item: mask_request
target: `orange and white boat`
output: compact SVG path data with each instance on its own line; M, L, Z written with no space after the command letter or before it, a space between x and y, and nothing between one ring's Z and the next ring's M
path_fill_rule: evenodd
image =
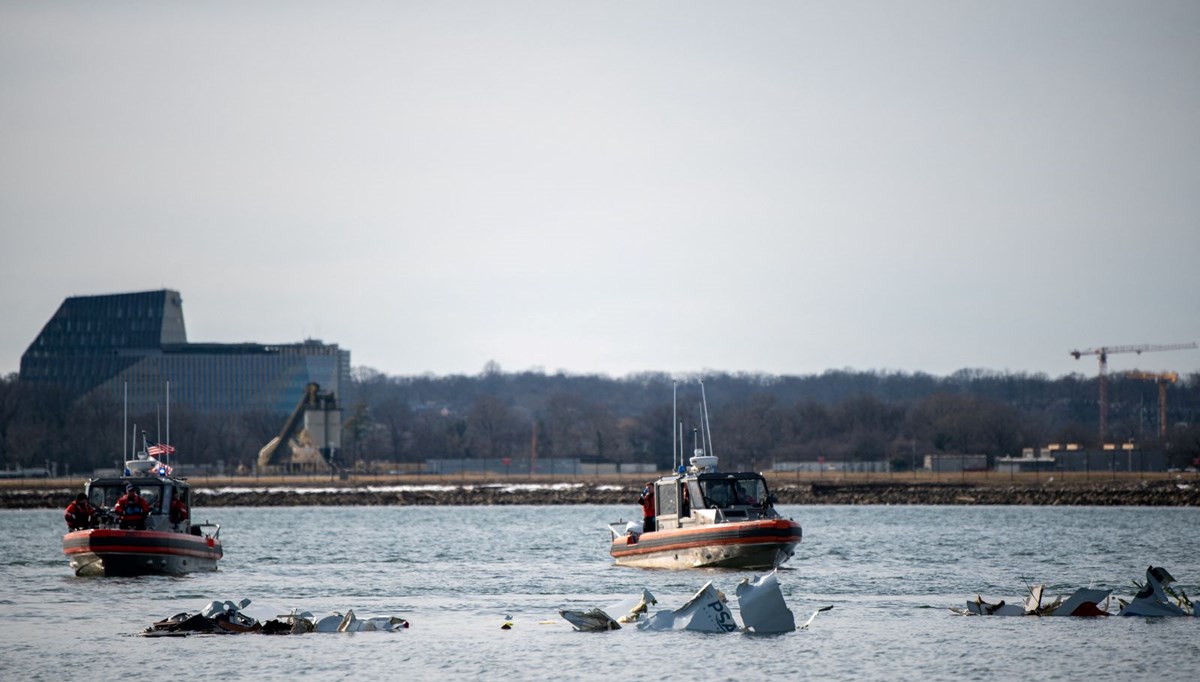
M84 491L93 508L97 510L90 527L69 532L62 539L63 551L77 576L131 576L157 574L178 575L202 571L214 571L223 555L219 523L192 523L190 518L179 523L171 523L170 507L173 494L177 494L187 507L191 510L191 490L185 480L170 476L170 468L152 458L126 461L125 476L93 478L85 484ZM116 502L126 491L127 486L132 486L147 502L149 509L144 528L123 529L112 510Z
M610 554L618 565L670 569L713 567L758 570L774 569L789 559L803 538L800 523L782 517L773 506L775 501L762 474L751 472L726 473L717 470L717 458L697 447L687 466L679 465L673 473L659 478L653 485L655 515L653 529L647 532L639 521L610 523L611 541ZM704 434L709 434L706 402L703 418ZM705 440L711 444L711 435L704 435Z

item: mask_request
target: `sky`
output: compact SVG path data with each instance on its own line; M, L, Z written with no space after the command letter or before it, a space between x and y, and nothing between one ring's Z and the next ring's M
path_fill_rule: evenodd
M19 370L20 357L65 297L171 288L181 292L189 341L286 343L315 338L351 350L352 364L392 375L478 374L491 361L503 370L606 374L736 372L801 375L841 369L947 375L964 368L1016 373L1096 374L1096 357L1068 354L1105 345L1200 343L1200 2L1183 1L627 1L231 2L0 2L0 376ZM1200 372L1200 349L1109 356L1109 370Z

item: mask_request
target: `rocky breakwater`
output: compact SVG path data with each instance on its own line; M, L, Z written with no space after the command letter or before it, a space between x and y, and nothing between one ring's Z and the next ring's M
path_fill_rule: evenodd
M1069 485L1048 484L1032 486L1013 485L1009 486L937 483L920 483L908 484L889 482L880 483L785 485L775 489L780 504L842 504L851 505L872 504L895 505L1021 505L1130 506L1200 506L1200 485L1169 481L1141 481L1126 483L1076 483Z
M439 506L506 505L636 504L637 492L613 486L595 486L580 484L564 484L552 486L530 486L482 485L414 487L406 489L358 487L308 489L279 489L221 490L193 489L193 505L199 507L256 506L398 506L421 505Z
M1072 505L1101 506L1200 506L1200 482L1156 481L1022 485L887 482L847 483L776 484L773 488L778 504L907 505ZM627 505L635 511L640 487L567 483L552 485L519 485L493 484L424 486L238 487L193 487L192 507L365 506L562 505L589 504L602 505ZM0 509L65 508L78 489L50 487L0 490Z

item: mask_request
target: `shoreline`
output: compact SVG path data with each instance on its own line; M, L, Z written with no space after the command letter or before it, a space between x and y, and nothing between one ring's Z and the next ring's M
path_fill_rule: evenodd
M817 482L797 484L781 483L771 486L779 505L918 505L1153 506L1200 507L1200 484L1192 480L1138 480L1128 481L999 484L877 481ZM192 504L193 508L307 506L416 506L521 505L627 505L634 510L641 485L567 482L535 484L491 482L472 483L347 485L343 482L320 485L255 485L241 484L211 485L192 482ZM0 508L12 509L64 508L80 489L82 482L72 485L42 483L36 486L0 488Z

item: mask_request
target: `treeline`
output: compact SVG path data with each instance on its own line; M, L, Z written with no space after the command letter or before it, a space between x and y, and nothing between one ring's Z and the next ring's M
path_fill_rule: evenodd
M844 370L804 376L714 373L703 375L714 448L726 468L768 469L775 462L889 460L895 469L905 469L929 452L1019 455L1022 449L1056 442L1098 447L1098 378L1074 374L1052 379L1044 375L963 370L949 376ZM479 375L389 376L367 368L355 369L353 385L343 398L343 465L366 469L383 462L412 466L430 458L526 458L536 446L537 457L575 457L591 462L653 462L665 470L672 461L672 391L675 385L686 451L701 420L700 377L674 377L659 372L618 377L534 372L507 373L491 362ZM121 405L93 396L75 401L56 388L23 384L13 374L0 380L0 463L6 470L54 465L60 474L115 466L126 444ZM1139 448L1165 450L1173 466L1191 466L1200 456L1200 374L1193 374L1166 386L1167 438L1159 437L1159 386L1115 375L1108 379L1108 442L1136 442ZM286 414L198 415L183 405L171 405L170 438L189 463L251 468L261 447L278 433ZM165 437L159 415L130 415L155 441Z

